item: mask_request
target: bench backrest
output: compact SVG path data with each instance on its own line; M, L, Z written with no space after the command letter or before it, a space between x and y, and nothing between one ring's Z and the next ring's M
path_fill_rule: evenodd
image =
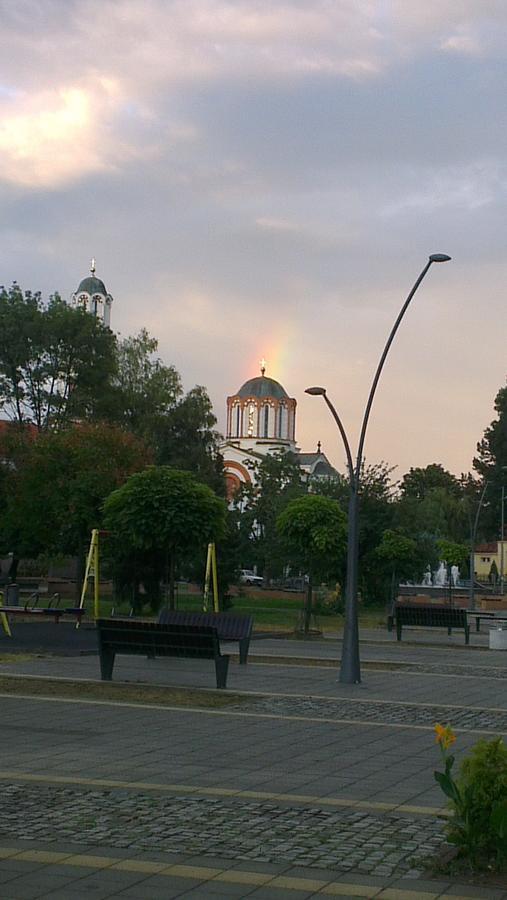
M99 644L102 648L111 650L117 653L137 654L151 656L178 656L182 657L215 658L220 655L220 647L216 628L178 624L162 624L136 620L116 619L100 619L96 621Z
M164 608L159 612L158 622L162 624L176 624L202 626L208 626L216 629L219 639L240 640L251 636L253 625L253 617L226 613L210 613L174 610Z
M430 625L446 627L465 627L467 624L467 610L459 608L434 606L401 605L397 604L395 607L396 618L401 624L414 625Z

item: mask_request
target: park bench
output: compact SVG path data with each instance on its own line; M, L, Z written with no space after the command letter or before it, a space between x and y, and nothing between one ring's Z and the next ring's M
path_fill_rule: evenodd
M469 609L468 615L476 619L476 632L480 632L480 625L481 619L491 623L502 622L502 623L507 622L507 615L500 615L493 611L479 611L475 610L471 611Z
M467 609L453 607L408 605L396 604L395 609L397 640L401 640L403 625L447 628L450 634L451 628L463 628L465 632L465 643L469 644L470 629L467 617Z
M158 622L162 624L177 624L214 627L216 630L220 641L239 641L239 656L240 664L246 664L253 627L253 617L228 613L210 613L179 610L172 610L165 608L159 613Z
M116 654L143 655L151 658L160 657L174 657L198 659L213 659L215 663L216 679L217 688L225 688L227 679L229 656L221 654L217 629L208 626L180 624L163 624L140 620L112 618L114 619L96 619L98 645L102 680L111 680Z

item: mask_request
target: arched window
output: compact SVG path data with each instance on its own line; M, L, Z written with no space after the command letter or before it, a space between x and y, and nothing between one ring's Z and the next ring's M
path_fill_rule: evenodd
M266 404L264 408L263 425L263 437L268 439L269 433L269 406Z
M286 437L286 427L287 415L285 406L281 404L279 408L278 429L278 437L281 438Z
M241 412L239 403L236 407L236 421L235 436L239 437L241 435L240 428L240 418Z

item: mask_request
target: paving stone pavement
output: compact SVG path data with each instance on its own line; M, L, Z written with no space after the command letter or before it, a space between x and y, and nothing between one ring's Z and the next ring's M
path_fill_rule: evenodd
M23 838L29 821L31 837L46 843L73 841L82 845L202 854L240 860L324 868L345 872L356 869L364 874L404 875L408 873L415 877L423 873L426 861L445 843L441 823L436 817L383 814L354 809L334 810L268 801L188 796L155 796L143 792L80 789L10 783L2 785L2 820L0 824L0 842L7 837Z
M154 708L118 703L0 696L0 797L0 900L52 897L70 900L93 896L155 900L159 897L251 896L260 900L336 895L411 900L458 896L507 900L507 890L456 884L424 875L424 861L444 845L443 822L435 813L444 802L432 775L439 762L432 731L436 719L458 727L458 758L478 740L478 732L507 734L507 681L501 653L446 646L410 647L386 641L364 646L362 658L403 664L413 671L364 671L361 686L339 685L334 670L319 667L255 664L255 653L330 658L336 654L336 641L302 645L287 641L257 641L248 667L231 666L231 688L250 692L247 704L221 710ZM210 667L179 661L150 661L124 658L118 660L116 680L211 687ZM11 662L0 671L96 680L97 658L61 658Z
M454 728L484 730L501 733L507 733L507 710L481 709L439 705L421 705L351 699L272 697L267 696L249 701L248 708L249 713L262 712L287 716L307 716L340 720L364 722L376 722L394 725L433 725L437 722L452 722ZM231 705L230 709L240 709L241 705Z

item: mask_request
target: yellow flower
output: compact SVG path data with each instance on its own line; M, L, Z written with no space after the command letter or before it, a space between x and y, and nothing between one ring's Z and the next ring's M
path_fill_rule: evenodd
M438 723L435 726L436 737L435 738L436 742L446 751L456 740L456 737L449 725L445 726Z

